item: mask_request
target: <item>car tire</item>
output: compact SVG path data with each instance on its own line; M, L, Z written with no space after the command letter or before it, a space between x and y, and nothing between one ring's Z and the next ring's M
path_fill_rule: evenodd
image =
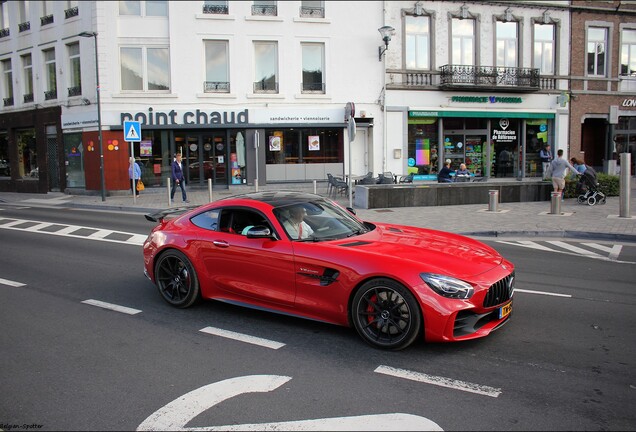
M401 350L410 345L419 336L422 326L422 315L418 304L413 294L401 284L393 280L385 278L379 278L367 282L360 287L353 298L351 312L351 318L354 326L363 340L374 347L390 350Z
M157 288L164 299L173 306L180 308L187 308L196 302L199 298L200 289L197 275L189 259L182 253L176 250L168 250L160 255L155 264L155 269L154 273Z

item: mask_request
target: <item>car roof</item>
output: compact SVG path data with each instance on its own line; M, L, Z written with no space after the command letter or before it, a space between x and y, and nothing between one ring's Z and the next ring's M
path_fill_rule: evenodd
M254 192L228 197L218 201L217 202L228 200L253 200L268 204L273 207L278 207L309 202L324 201L325 199L319 195L305 192L291 191L286 191L272 191Z

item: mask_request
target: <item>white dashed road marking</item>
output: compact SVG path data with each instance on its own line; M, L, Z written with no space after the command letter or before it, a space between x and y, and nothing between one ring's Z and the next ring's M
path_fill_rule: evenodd
M0 284L16 287L21 287L26 285L22 283L9 280L0 278Z
M201 332L222 337L240 341L272 349L279 349L285 346L285 344L278 342L243 334L221 329L212 327L207 327L200 330Z
M134 315L142 312L143 311L118 305L100 301L98 300L90 299L88 300L82 301L82 303L99 307L130 315Z

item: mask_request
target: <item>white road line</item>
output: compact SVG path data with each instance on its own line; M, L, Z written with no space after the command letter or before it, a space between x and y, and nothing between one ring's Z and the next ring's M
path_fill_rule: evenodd
M502 243L517 246L521 246L533 249L541 250L546 251L554 251L554 250L545 246L543 246L533 241L521 240L519 241L498 241L498 243Z
M113 233L113 232L114 231L101 229L87 236L88 237L93 238L102 239Z
M515 293L519 292L524 293L535 294L560 297L569 298L573 297L570 295L555 293L545 292L539 291L527 290L515 288L514 291Z
M578 254L595 257L600 257L600 255L596 253L570 244L565 242L559 241L548 241L546 242L556 246Z
M221 329L212 327L207 327L200 330L201 332L226 338L240 341L264 347L272 349L279 349L285 346L285 344L278 342L243 334Z
M396 377L430 384L462 391L468 392L496 398L502 393L501 389L447 378L446 377L434 376L422 373L381 365L376 368L374 372Z
M55 232L51 232L51 234L60 235L67 235L82 228L83 227L77 226L67 226Z
M143 312L139 310L118 305L100 301L98 300L90 299L88 300L82 301L82 303L95 306L102 308L107 309L126 314L133 315Z
M148 236L146 235L134 234L124 242L139 245L143 245Z
M583 245L603 251L608 253L609 254L609 258L613 260L617 259L622 249L622 245L612 245L612 247L611 248L606 246L595 243L582 243Z
M13 281L0 278L0 284L16 287L21 287L27 285L25 284Z
M35 225L28 228L25 228L26 231L38 231L44 228L48 227L52 225L51 223L39 223Z

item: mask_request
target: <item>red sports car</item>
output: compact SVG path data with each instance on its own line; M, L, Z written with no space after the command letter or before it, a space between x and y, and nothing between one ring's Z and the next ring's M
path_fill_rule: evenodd
M514 266L489 246L467 237L428 229L363 221L331 200L309 193L275 191L253 193L225 198L194 208L170 209L147 215L146 219L159 223L148 236L143 248L145 272L167 302L181 309L190 306L199 298L211 299L355 328L364 341L376 347L394 350L403 349L420 337L427 341L457 341L482 337L505 324L511 315L514 286Z

